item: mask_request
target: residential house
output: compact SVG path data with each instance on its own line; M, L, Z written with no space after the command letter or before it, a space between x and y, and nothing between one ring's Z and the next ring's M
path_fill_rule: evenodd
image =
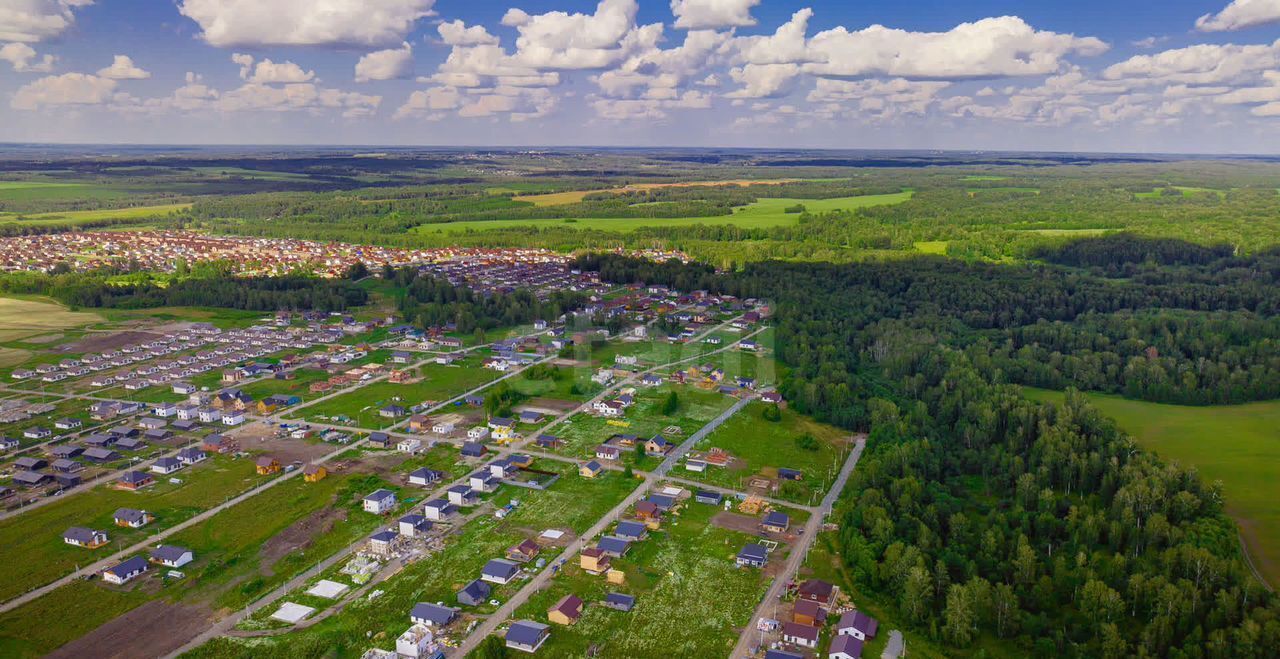
M327 469L323 465L309 464L303 467L303 475L305 482L314 483L324 479L327 475Z
M363 498L363 510L376 514L384 514L392 510L396 505L396 497L394 492L386 489L379 489Z
M509 583L519 575L520 569L516 563L503 559L491 559L483 568L481 572L481 580L501 585Z
M380 409L379 412L380 416L387 418L396 418L404 416L407 412L406 408L397 404L390 404Z
M477 426L467 430L467 437L474 442L482 441L489 437L490 431L487 427L481 426Z
M604 554L612 558L620 558L628 552L631 544L628 540L614 536L605 536L598 541L597 546Z
M447 495L450 503L461 506L474 504L477 497L469 486L460 484L450 487L447 491Z
M812 648L818 647L817 646L821 629L814 626L793 622L788 622L783 624L782 639L786 642L792 643L801 647Z
M629 612L634 608L635 600L633 596L621 593L611 592L607 594L603 603L605 607L624 612Z
M431 430L434 434L441 435L448 435L455 431L455 424L450 422L441 421L432 425Z
M827 618L827 612L822 606L815 602L810 600L797 600L794 605L793 610L793 621L798 623L820 627L824 626Z
M402 453L415 454L419 453L422 449L422 441L415 438L406 438L397 443L397 450Z
M88 460L97 463L105 463L117 460L121 457L119 453L109 449L97 447L90 447L83 452L83 457Z
M43 427L36 426L27 429L23 431L23 437L30 439L44 439L52 436L52 431Z
M553 450L558 448L561 444L561 440L554 436L546 434L539 434L535 439L535 445L539 448L546 450Z
M150 513L131 508L117 508L113 517L115 521L115 526L121 526L129 528L141 528L156 518Z
M695 502L711 505L720 505L723 499L723 495L717 492L713 492L705 490L698 490L695 495Z
M189 447L179 450L175 457L184 465L190 466L206 460L208 457L206 451L195 447Z
M580 467L580 475L587 478L594 478L602 472L603 468L599 462L593 460Z
M860 611L849 611L842 615L836 627L836 635L850 636L861 641L866 641L875 637L878 630L878 621Z
M368 442L371 446L384 449L388 449L392 447L394 441L388 433L379 431L369 433Z
M36 487L45 484L51 480L50 476L41 472L31 471L18 471L12 478L12 483L25 487Z
M189 549L174 545L161 545L150 552L150 560L170 568L179 568L191 562L194 557L193 552Z
M63 539L66 544L86 548L93 549L107 544L109 540L107 533L103 531L94 530L82 527L70 527L63 535Z
M806 659L803 655L791 652L780 650L775 650L771 649L766 651L765 655L765 659Z
M549 626L539 623L525 620L521 620L512 623L509 627L504 638L507 647L513 649L529 653L535 653L549 637Z
M44 468L48 466L48 462L41 458L29 456L18 457L14 462L14 466L19 469L35 471Z
M812 601L824 606L830 606L835 588L832 583L817 579L808 579L800 584L798 588L798 597L799 599Z
M282 467L280 462L276 458L269 456L260 456L255 462L256 472L260 475L271 475L279 472Z
M493 474L487 471L479 471L470 475L469 480L470 487L474 492L485 493L494 491L497 487L498 479L493 476Z
M70 430L82 427L83 423L80 419L72 418L64 418L56 421L55 424L55 428L62 430Z
M534 424L541 422L543 419L543 414L539 412L530 410L526 410L519 413L519 423Z
M860 659L863 648L863 641L851 636L845 635L837 635L832 638L827 655L828 659Z
M520 563L526 563L534 559L540 551L540 548L536 542L526 538L519 543L509 548L506 553L507 559Z
M125 489L133 490L137 490L150 485L154 483L154 479L149 475L140 471L133 470L125 472L118 480L119 486Z
M761 568L765 566L768 560L768 556L767 549L762 545L753 543L749 543L739 552L736 558L736 562L739 567L743 567L747 566Z
M647 455L654 456L664 456L676 446L668 441L660 435L656 435L645 443L645 451Z
M376 555L385 557L390 555L393 543L398 534L389 530L382 530L369 537L369 548L370 552Z
M620 450L616 447L602 444L596 447L595 452L595 457L602 460L617 460L620 456Z
M640 541L647 537L648 533L648 527L642 523L628 520L624 520L619 522L613 534L617 537L630 542Z
M150 471L157 474L166 475L173 473L181 469L184 465L177 458L169 457L165 457L157 460L150 466Z
M124 561L108 569L103 572L103 579L109 583L117 585L122 585L148 571L148 565L147 560L139 556L135 556Z
M602 574L608 570L612 559L597 547L592 547L583 550L580 554L580 567L585 571L594 575Z
M478 579L472 581L459 591L456 596L459 603L466 606L476 606L484 603L488 598L491 592L491 585Z
M403 536L408 537L417 537L425 534L431 530L432 524L423 515L414 513L404 516L398 520L399 533Z
M583 611L584 603L580 598L573 594L566 595L547 611L547 615L549 622L564 625L571 625L577 622L580 618Z
M477 442L466 442L462 445L461 452L462 457L482 457L488 451L484 445ZM481 428L483 430L487 433L487 429Z
M803 480L803 472L800 470L782 467L778 469L778 475L780 479L786 480L799 481Z
M425 467L413 471L409 475L409 484L417 486L428 486L437 482L442 476L441 472Z
M767 514L761 524L762 528L766 531L777 533L785 533L789 528L789 516L784 513L774 511Z
M408 428L409 428L410 432L421 433L426 432L430 427L430 420L426 415L416 414L410 417Z
M431 603L417 603L411 611L410 618L412 622L430 627L442 627L448 625L457 618L458 610L454 608Z
M51 465L52 469L59 473L66 474L74 473L82 470L85 467L77 461L65 458L57 458Z
M424 513L428 519L439 521L448 519L457 509L453 504L443 499L435 499L424 503Z
M498 441L506 441L511 439L514 431L515 423L512 419L501 417L494 417L488 423L488 427L491 432L491 436Z

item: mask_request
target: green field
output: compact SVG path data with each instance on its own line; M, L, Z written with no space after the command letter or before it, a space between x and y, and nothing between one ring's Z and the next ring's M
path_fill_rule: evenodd
M64 575L76 566L88 563L133 544L165 528L174 526L263 480L255 475L251 460L232 460L215 455L210 461L172 474L184 482L174 485L159 477L156 485L137 492L119 490L110 485L101 486L0 521L0 543L9 559L0 564L0 600L6 600ZM67 545L62 540L61 535L71 526L82 526L107 531L111 541L108 546L92 550ZM114 526L112 515L119 507L142 509L153 513L157 519L142 529L127 529Z
M65 306L51 300L33 299L20 299L5 297L0 299L0 341L12 341L35 336L69 328L80 327L102 321L102 317L93 312L71 311Z
M6 201L41 201L121 198L129 194L128 190L117 187L83 182L21 181L0 181L0 204Z
M20 217L23 224L58 224L66 222L88 222L101 220L146 218L156 216L160 216L190 208L191 203L178 203L115 209L86 210L76 211L64 211L24 214L7 217L0 216L0 220L15 219Z
M681 226L730 224L744 228L764 228L795 225L801 214L784 212L787 208L802 204L808 213L819 213L901 203L911 198L914 192L907 191L893 194L871 195L817 200L768 198L761 199L750 205L736 209L734 215L703 217L668 218L595 218L573 219L469 221L418 225L413 231L422 233L461 232L529 226L565 226L577 229L620 231L631 231L644 226L676 227Z
M455 605L455 591L476 577L487 560L501 556L507 548L550 527L583 531L639 484L616 474L588 481L569 473L545 492L504 487L491 501L500 506L515 497L522 503L502 521L483 513L449 537L441 553L413 562L377 587L383 593L375 599L363 599L346 605L340 612L304 630L250 641L224 638L216 639L185 656L189 657L255 657L291 657L324 655L357 657L371 646L393 648L395 639L409 625L407 613L416 602L440 602ZM520 581L494 588L493 597L504 601L524 584ZM535 468L571 472L572 466L538 463ZM555 550L547 549L541 557L555 556Z
M410 384L396 384L384 381L363 386L353 391L298 410L290 414L291 418L303 417L310 419L345 417L356 422L360 427L385 428L399 422L405 418L385 418L379 415L379 408L394 403L407 408L430 401L442 402L499 377L499 372L474 366L445 366L430 364L420 368L419 372L424 378L421 382Z
M582 619L570 627L553 626L551 637L539 653L555 657L585 656L593 645L600 657L722 657L730 654L742 625L747 623L767 584L759 570L737 568L732 558L752 536L713 525L709 521L719 508L700 504L688 504L682 512L645 540L635 543L624 559L616 559L613 565L627 573L625 585L609 585L603 577L587 575L573 560L551 586L535 594L512 618L547 622L546 611L566 594L575 594L586 602ZM636 597L636 607L631 612L619 612L600 605L607 592L623 592Z
M713 447L723 448L739 460L726 468L708 467L703 474L676 469L681 476L739 490L746 489L745 478L760 473L764 469L784 467L803 470L804 480L797 482L788 482L777 491L778 498L814 506L847 454L847 431L815 422L788 409L783 409L780 422L769 421L762 416L767 404L754 401L695 446L695 450L706 451ZM798 439L804 435L812 436L815 441L812 449L802 447Z
M1112 418L1142 446L1159 454L1163 459L1194 466L1208 482L1222 482L1227 513L1236 520L1255 568L1272 584L1280 585L1280 507L1276 506L1276 483L1280 475L1280 401L1225 406L1195 407L1157 404L1100 394L1088 394L1090 401L1104 413ZM1027 395L1036 400L1060 401L1063 397L1062 392L1023 388Z

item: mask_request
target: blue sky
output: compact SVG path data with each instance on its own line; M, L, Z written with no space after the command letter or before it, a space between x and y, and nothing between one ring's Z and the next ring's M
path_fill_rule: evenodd
M308 0L0 0L0 140L111 143L729 146L1275 153L1280 145L1280 0L1014 2L717 0L326 0L327 13Z

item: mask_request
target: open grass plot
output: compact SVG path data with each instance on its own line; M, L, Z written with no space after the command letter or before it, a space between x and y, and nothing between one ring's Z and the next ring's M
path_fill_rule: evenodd
M796 469L803 471L803 481L782 481L777 497L804 504L816 504L842 465L850 446L847 432L812 420L787 408L781 409L781 420L771 422L764 413L773 406L760 402L753 402L714 431L693 449L700 452L721 448L735 458L725 467L708 466L704 473L689 472L678 466L675 472L685 477L744 491L749 477L760 474L775 479L778 467Z
M77 581L0 616L0 656L17 659L40 657L63 645L88 633L100 626L152 599L152 595L139 588L129 590L107 588L97 581Z
M655 388L637 390L634 403L621 419L608 419L585 413L579 413L552 428L549 433L560 438L563 443L558 452L575 457L587 457L593 454L593 449L615 434L633 434L646 439L658 433L675 443L695 432L732 405L735 399L718 393L685 386L665 385ZM677 408L670 414L664 414L662 409L670 392L676 392ZM625 449L622 456L626 460L635 460ZM677 428L680 432L668 432Z
M397 384L386 381L376 382L297 411L292 415L295 419L300 416L317 421L332 420L351 422L360 427L385 428L402 421L404 417L383 417L380 413L381 408L394 404L408 409L427 403L437 403L460 395L497 378L500 374L492 370L468 366L446 366L431 364L417 369L423 380L409 384Z
M326 371L312 368L302 368L293 370L293 379L285 379L269 378L245 384L238 388L256 400L261 400L269 396L278 394L299 396L304 401L319 395L310 393L309 388L312 383L328 379L329 375Z
M204 523L176 534L168 542L193 549L197 557L188 572L192 577L191 587L183 596L212 600L218 608L238 609L371 531L386 520L359 510L360 500L364 495L388 484L379 478L363 474L338 474L312 484L296 477L221 513Z
M514 496L522 503L502 521L486 511L446 538L446 547L439 553L406 565L404 569L376 587L382 593L377 598L353 600L337 613L307 629L259 639L218 639L190 653L187 657L278 657L282 658L334 653L338 656L358 656L370 647L393 649L395 638L409 626L408 613L417 602L442 602L456 607L455 592L478 576L487 560L503 556L507 548L526 538L534 537L547 527L570 528L579 533L631 491L605 479L576 484L570 474L545 491L526 490L505 486L495 504ZM494 586L493 597L501 601L515 593L524 582L517 581L505 586ZM551 470L556 467L538 462L533 467ZM541 557L554 556L556 550L547 548ZM490 613L494 607L486 605L479 610Z
M90 563L210 508L262 481L263 477L256 476L251 461L215 456L208 461L172 474L181 484L170 483L167 477L157 477L156 484L137 492L120 490L109 484L66 497L56 502L0 521L0 545L7 560L0 561L0 599L6 600L64 575L79 565ZM108 531L111 542L108 546L91 550L64 544L62 534L73 525ZM113 511L122 507L147 510L157 519L140 530L114 526Z
M747 624L767 585L761 570L736 568L733 557L752 536L711 525L710 520L717 507L692 504L647 539L632 545L630 553L612 563L626 573L626 584L611 585L603 577L587 575L573 560L550 587L536 594L513 617L547 622L546 611L566 594L575 594L586 602L583 617L573 626L552 625L551 637L539 653L557 657L586 656L592 647L600 657L722 657L730 654L741 627ZM621 613L600 604L608 592L620 592L636 597L635 609Z
M704 357L698 360L664 368L660 371L664 376L674 371L709 365L723 371L725 375L724 385L736 386L737 378L747 378L755 381L755 388L760 389L776 386L780 378L779 365L771 356L743 350L729 350Z
M1275 502L1276 482L1280 475L1280 440L1275 429L1280 428L1280 401L1221 406L1178 406L1130 400L1102 394L1088 394L1089 400L1105 414L1111 417L1142 446L1159 454L1162 459L1194 466L1207 482L1221 481L1228 514L1237 522L1251 561L1269 583L1280 585L1280 509ZM1062 392L1023 388L1028 396L1038 400L1062 400Z

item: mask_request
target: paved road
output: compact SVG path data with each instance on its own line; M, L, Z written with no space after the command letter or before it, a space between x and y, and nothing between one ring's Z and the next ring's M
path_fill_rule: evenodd
M103 558L90 565L49 583L0 604L0 614L22 605L86 575L93 575L112 566L130 556L151 548L165 539L181 531L203 522L220 512L301 475L303 470L295 469L261 484L170 528L164 530L132 546ZM346 452L362 445L366 440L362 440L332 452L313 461L316 465L325 463Z
M811 515L797 544L793 547L783 570L778 574L741 635L731 655L731 659L739 659L752 656L751 649L759 639L759 634L756 630L756 620L770 617L774 605L782 596L786 587L796 576L818 535L822 525L831 512L860 457L865 446L866 438L864 434L856 437L856 443L839 474L819 506L815 514Z

